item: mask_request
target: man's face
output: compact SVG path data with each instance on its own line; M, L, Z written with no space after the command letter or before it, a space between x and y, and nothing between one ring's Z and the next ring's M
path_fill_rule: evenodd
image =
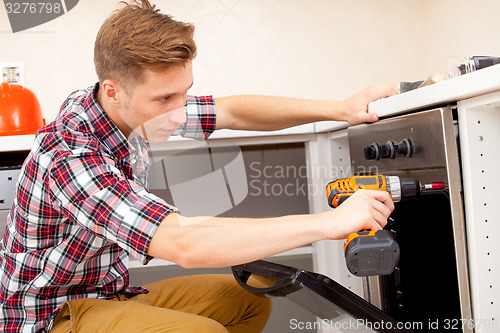
M120 113L122 120L131 130L147 139L149 142L157 143L166 141L177 128L186 121L186 116L184 108L186 101L188 89L192 86L193 82L192 63L189 62L184 65L173 66L169 68L158 71L154 71L145 69L142 75L142 82L137 84L129 93L126 93L120 103Z

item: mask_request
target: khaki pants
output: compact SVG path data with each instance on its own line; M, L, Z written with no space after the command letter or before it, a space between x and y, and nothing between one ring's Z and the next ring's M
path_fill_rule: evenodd
M56 317L51 333L63 333L130 332L194 332L198 333L211 332L246 332L250 333L261 332L266 324L272 308L270 299L253 295L239 286L231 275L203 275L174 278L168 279L144 286L151 292L130 297L122 296L111 300L83 299L73 300L65 303Z

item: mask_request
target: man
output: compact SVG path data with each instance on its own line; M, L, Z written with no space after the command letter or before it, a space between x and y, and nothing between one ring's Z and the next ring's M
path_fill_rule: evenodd
M371 87L343 101L315 101L263 96L235 96L218 99L186 96L193 82L192 63L196 51L191 25L178 22L159 12L146 0L141 0L124 6L105 21L96 38L94 59L99 81L93 88L73 92L64 103L56 120L39 131L32 150L23 166L4 239L0 248L0 297L2 314L0 329L4 332L258 332L263 329L270 312L270 302L240 289L231 276L190 277L170 279L141 287L130 286L127 264L129 254L145 264L153 257L172 261L184 267L224 267L262 258L323 239L341 239L360 229L382 229L394 207L390 195L377 191L359 191L337 209L319 214L256 219L208 217L184 217L172 206L147 191L147 143L167 140L174 132L200 139L206 138L216 129L274 130L305 123L324 120L346 120L353 124L378 120L376 115L367 113L367 103L397 93L391 85Z

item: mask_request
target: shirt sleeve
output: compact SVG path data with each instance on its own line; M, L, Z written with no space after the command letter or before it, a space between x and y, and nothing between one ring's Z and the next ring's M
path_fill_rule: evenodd
M80 154L65 156L57 159L50 170L49 187L54 206L58 210L68 219L97 236L117 244L145 265L152 258L147 255L150 242L157 228L168 214L178 210L174 207L169 205L162 199L150 193L134 181L124 177L116 166L114 160L99 152L88 152Z
M216 114L214 101L212 96L189 96L188 94L185 109L187 121L177 129L174 135L180 135L186 138L191 138L199 140L207 139L211 133L215 130L216 120Z

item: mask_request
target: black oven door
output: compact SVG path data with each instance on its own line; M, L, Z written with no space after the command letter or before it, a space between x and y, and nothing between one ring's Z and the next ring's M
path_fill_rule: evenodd
M414 332L404 328L405 324L397 321L373 305L326 276L292 267L261 260L232 267L233 274L237 282L245 289L256 294L269 297L285 297L322 319L320 327L340 332ZM261 281L258 287L253 281Z

